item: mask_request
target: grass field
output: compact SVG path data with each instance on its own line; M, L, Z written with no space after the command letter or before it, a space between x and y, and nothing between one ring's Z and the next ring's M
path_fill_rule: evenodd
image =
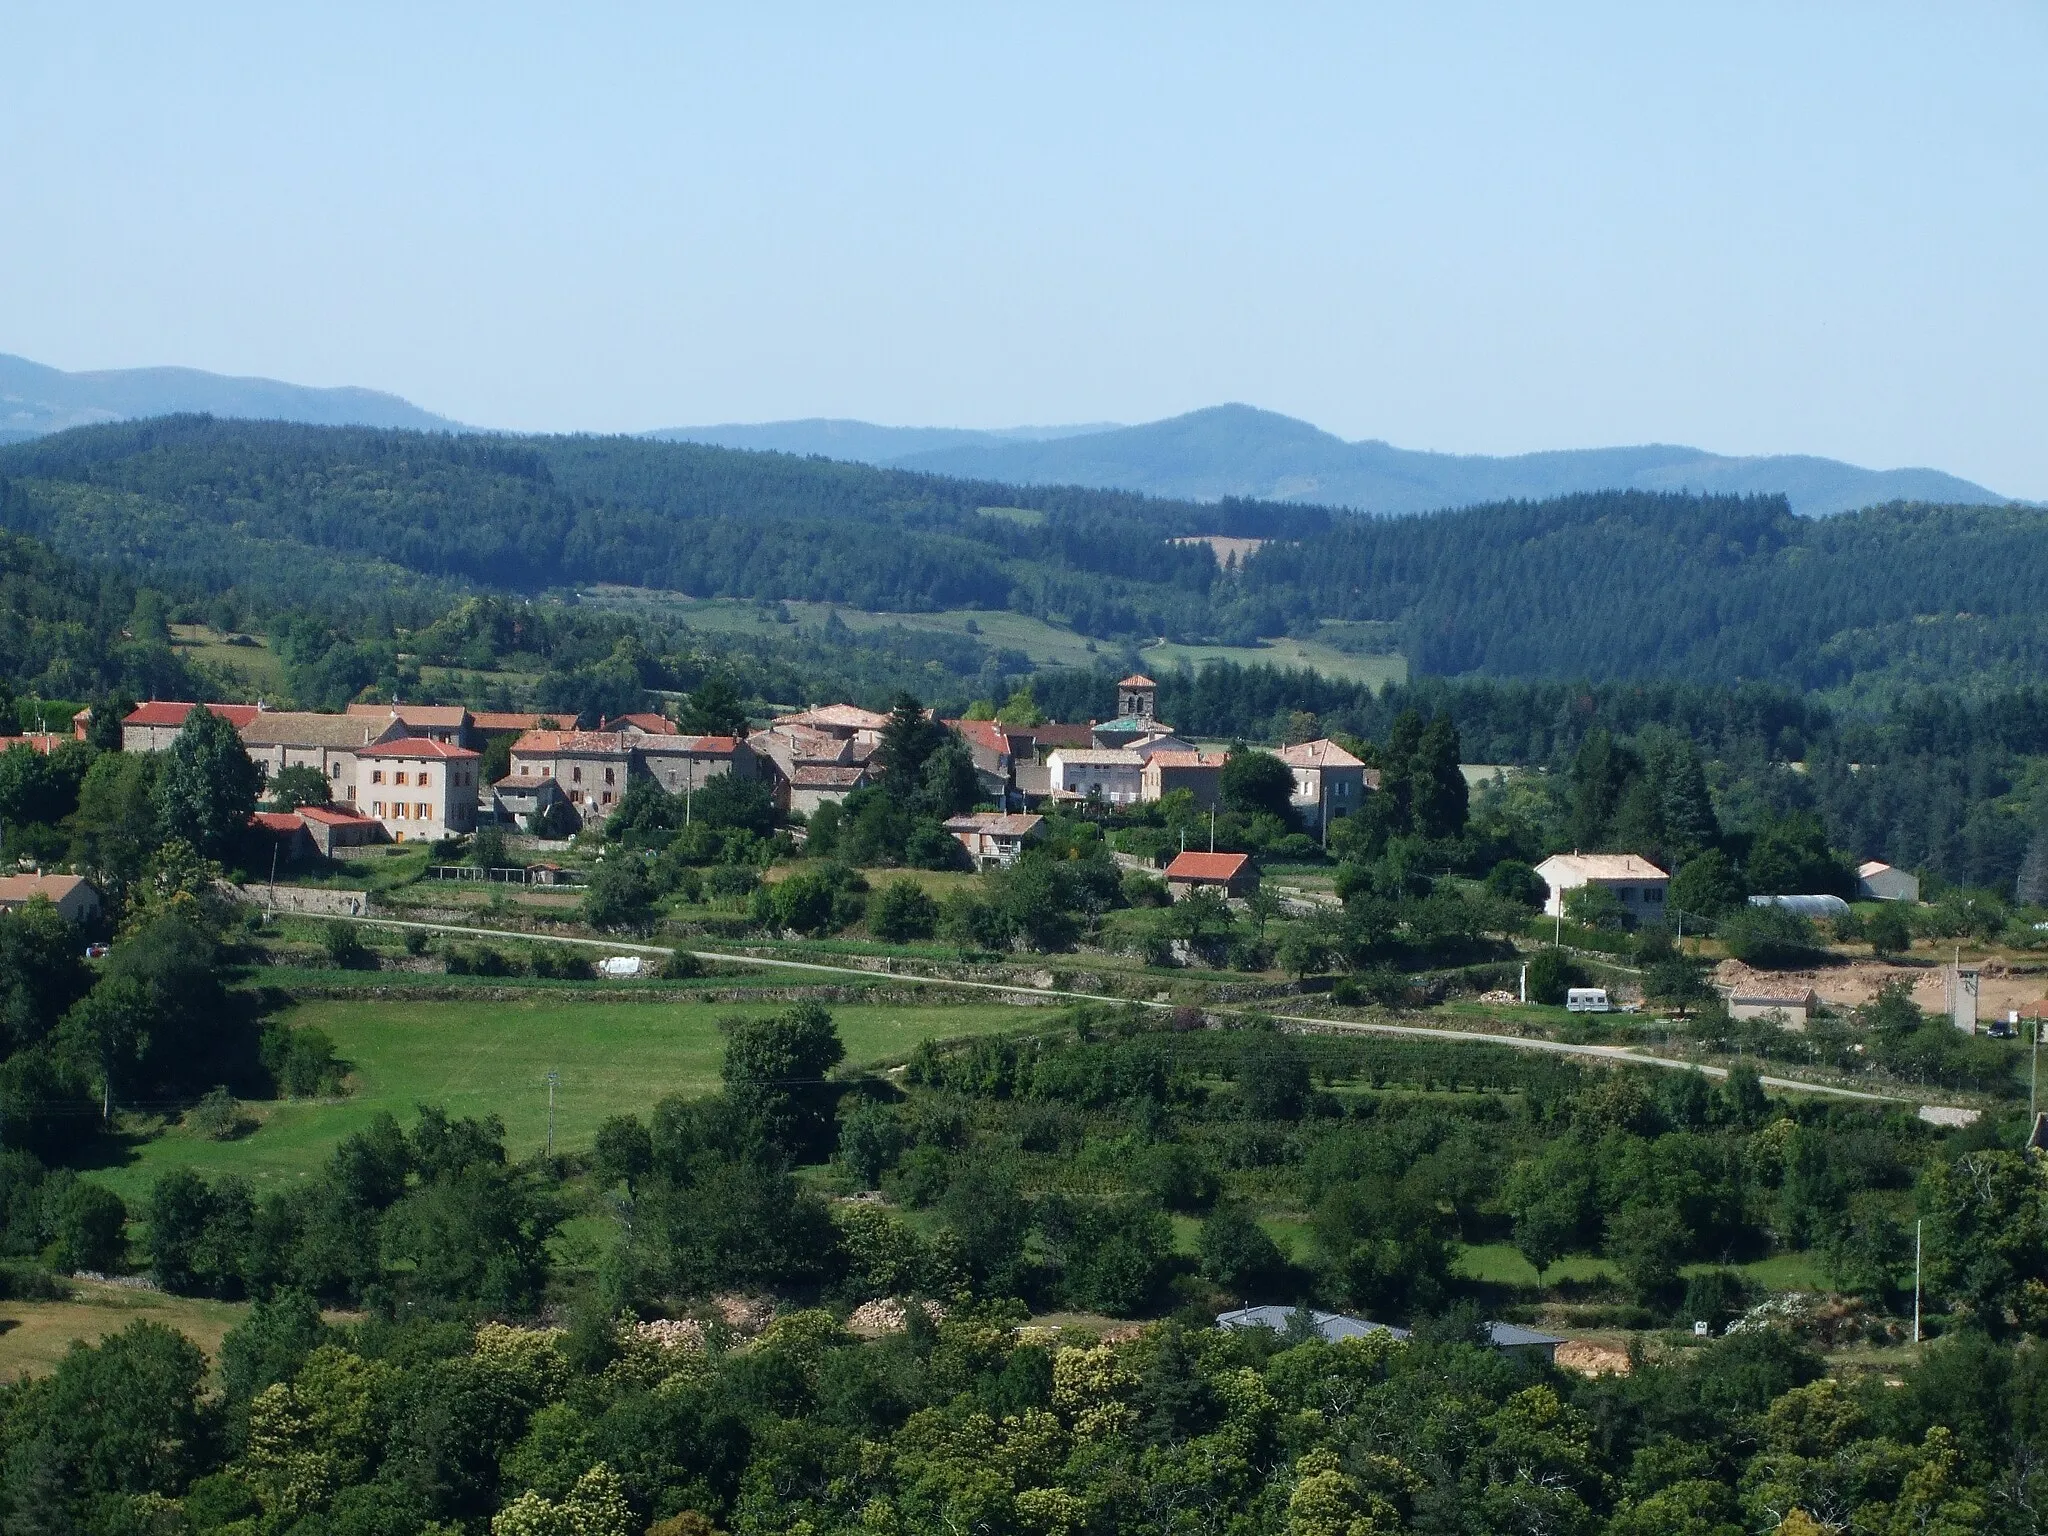
M246 1305L180 1297L89 1281L76 1281L73 1299L61 1301L0 1301L0 1380L15 1380L29 1374L45 1374L59 1362L75 1340L93 1344L140 1319L163 1323L186 1335L213 1356L225 1334L247 1311Z
M186 659L224 669L238 676L253 690L274 695L284 691L284 674L282 662L263 637L244 637L255 640L255 644L230 644L228 636L203 625L171 625L172 650Z
M1508 1243L1463 1246L1456 1265L1459 1272L1475 1280L1519 1286L1537 1286L1537 1271ZM1795 1290L1814 1291L1828 1289L1816 1255L1805 1251L1783 1254L1734 1267L1765 1290L1776 1292ZM1619 1272L1607 1258L1574 1254L1561 1260L1542 1276L1545 1283L1619 1278ZM1680 1272L1687 1275L1718 1266L1695 1264L1685 1266Z
M658 607L664 614L703 631L729 633L765 633L780 627L774 613L785 609L798 627L817 629L833 611L856 633L891 627L955 634L975 633L989 646L1021 651L1039 666L1092 666L1106 649L1082 635L1039 619L1003 611L961 610L918 613L885 613L796 601L771 606L744 599L699 599L681 594L604 586L590 594L595 600L631 607ZM1141 653L1147 667L1168 670L1183 664L1193 667L1212 659L1310 669L1330 677L1379 685L1407 680L1407 662L1400 655L1353 654L1324 640L1281 637L1254 647L1190 645L1163 642L1145 648ZM1367 626L1338 626L1346 634Z
M715 1021L731 1015L761 1016L778 1011L775 1004L609 1003L539 999L496 1003L314 1001L292 1010L289 1022L324 1029L355 1070L355 1091L345 1099L249 1105L260 1126L240 1139L216 1143L177 1128L131 1148L128 1160L94 1174L128 1200L140 1200L161 1171L186 1165L208 1175L241 1173L262 1188L313 1173L341 1138L387 1110L408 1124L418 1102L441 1103L453 1115L499 1114L506 1124L508 1149L515 1158L540 1149L547 1119L546 1073L560 1072L556 1118L557 1147L587 1146L599 1123L615 1113L645 1113L665 1094L705 1092L716 1086L722 1044ZM989 1032L1031 1023L1028 1012L999 1003L929 1007L852 1004L832 1009L853 1065L902 1056L922 1039Z
M1258 647L1180 644L1164 642L1147 647L1140 653L1149 670L1171 670L1182 665L1194 668L1210 660L1224 660L1246 665L1262 664L1285 668L1307 668L1328 677L1378 686L1407 680L1407 661L1399 655L1353 655L1321 641L1282 637L1265 641Z
M778 609L788 611L796 626L815 631L835 612L847 627L859 633L894 627L959 636L976 633L967 626L976 625L979 640L992 647L1019 650L1040 666L1084 666L1092 664L1098 649L1088 638L1035 618L1004 611L962 610L904 613L873 612L837 605L796 601L766 605L747 599L695 598L682 594L606 586L587 594L594 600L626 607L652 608L695 629L715 633L769 633L790 628L774 618Z

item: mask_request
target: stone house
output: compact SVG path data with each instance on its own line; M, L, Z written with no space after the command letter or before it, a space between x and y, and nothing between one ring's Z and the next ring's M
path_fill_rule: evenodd
M393 841L419 841L474 831L480 790L480 753L429 738L402 737L364 747L357 754L357 806L382 825Z
M352 805L358 785L357 760L364 747L407 736L407 727L386 706L375 706L380 713L334 715L329 713L263 710L239 730L246 751L272 781L285 767L311 767L327 781L332 802Z

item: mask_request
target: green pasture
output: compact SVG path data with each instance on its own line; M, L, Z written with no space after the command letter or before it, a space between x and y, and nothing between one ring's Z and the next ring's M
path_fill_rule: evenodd
M1463 1245L1455 1264L1457 1272L1474 1281L1532 1288L1540 1284L1536 1270L1511 1244ZM1733 1267L1767 1291L1824 1291L1830 1288L1817 1254L1799 1250ZM1542 1284L1619 1280L1620 1271L1607 1258L1583 1254L1567 1256L1553 1265L1542 1277ZM1686 1275L1720 1266L1693 1263L1680 1271Z
M230 636L203 625L174 625L170 627L172 650L189 661L201 662L233 674L251 689L274 697L284 691L284 665L263 636L240 637L253 640L255 644L230 644Z
M1164 641L1144 648L1140 654L1148 670L1155 674L1184 665L1194 669L1211 660L1309 670L1334 679L1371 684L1377 688L1390 683L1406 683L1408 672L1406 658L1396 654L1351 654L1321 640L1281 637L1265 640L1255 647L1184 644Z
M163 1170L186 1165L206 1175L241 1174L263 1188L314 1173L338 1141L386 1110L408 1124L418 1103L433 1101L457 1116L499 1115L506 1125L508 1150L515 1158L541 1149L546 1131L548 1071L560 1072L556 1111L557 1148L587 1146L601 1121L618 1113L646 1114L661 1096L707 1092L717 1085L722 1044L716 1021L734 1015L759 1017L779 1010L775 1003L613 1003L539 998L509 1002L320 1000L300 1004L285 1017L291 1025L322 1028L353 1067L352 1094L338 1100L251 1104L257 1128L235 1140L212 1142L177 1128L131 1147L127 1159L95 1175L131 1201L140 1199ZM851 1065L906 1055L921 1040L999 1031L1032 1022L1028 1012L998 1003L951 1006L847 1005L832 1008Z
M834 612L849 629L862 633L891 628L960 635L974 634L989 647L1020 650L1039 666L1088 666L1096 659L1096 643L1074 632L1029 616L1004 611L962 610L898 613L867 611L840 605L792 600L781 604L729 598L694 598L683 594L607 586L588 594L595 600L619 606L658 610L662 615L707 633L772 633L797 627L816 632ZM783 626L775 615L785 609L795 623Z

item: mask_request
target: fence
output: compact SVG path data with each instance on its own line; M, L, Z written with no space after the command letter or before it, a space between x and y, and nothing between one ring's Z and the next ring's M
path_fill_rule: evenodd
M568 885L577 883L578 876L569 871L547 866L521 867L482 867L462 865L448 866L429 866L426 874L430 879L533 885Z

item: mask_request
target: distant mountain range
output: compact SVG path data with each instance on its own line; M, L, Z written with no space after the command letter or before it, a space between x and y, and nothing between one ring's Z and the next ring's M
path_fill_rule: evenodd
M1323 504L1382 514L1412 514L1454 507L1606 489L1784 494L1799 514L1818 516L1899 500L1992 505L2009 500L1982 486L1933 469L1873 470L1813 456L1728 457L1689 447L1663 445L1545 452L1504 458L1404 450L1376 440L1347 442L1306 422L1232 403L1136 427L1023 429L1002 433L878 427L851 421L796 421L749 427L678 428L652 434L666 439L827 456L932 473L1017 484L1074 484L1200 501L1236 497Z
M20 441L77 426L187 412L234 418L272 419L317 425L354 425L448 431L467 430L458 423L415 406L396 395L360 388L312 388L261 378L230 377L188 368L168 367L92 371L71 373L0 353L0 442Z
M641 434L654 440L695 443L755 451L773 451L879 465L891 465L923 454L1041 442L1085 435L1099 436L1123 430L1117 423L987 429L881 426L857 420L812 418L780 422L663 429Z
M1899 500L1992 505L2009 500L1982 486L1933 469L1874 470L1811 456L1728 457L1684 446L1653 445L1494 457L1405 450L1377 440L1348 442L1298 419L1230 403L1135 427L1098 423L985 430L887 426L829 418L665 429L642 435L653 439L827 458L1014 485L1072 485L1196 501L1251 498L1400 514L1609 489L1785 494L1794 510L1814 517ZM0 353L0 443L20 441L77 426L187 412L219 417L438 431L477 431L388 393L360 388L318 388L169 367L70 373Z

